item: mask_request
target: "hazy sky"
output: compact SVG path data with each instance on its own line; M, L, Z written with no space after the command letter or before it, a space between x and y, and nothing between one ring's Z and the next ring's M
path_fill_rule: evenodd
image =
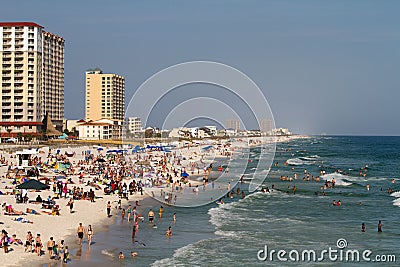
M99 67L105 72L117 73L126 77L126 95L127 103L139 85L155 73L169 66L186 61L205 60L221 62L232 66L247 74L263 91L271 107L277 126L288 127L297 133L320 134L400 135L400 15L400 1L344 1L178 1L56 1L52 0L30 1L13 0L0 2L0 20L5 21L32 21L42 25L48 31L61 35L66 39L65 66L65 116L70 119L82 118L84 114L84 73L87 68Z

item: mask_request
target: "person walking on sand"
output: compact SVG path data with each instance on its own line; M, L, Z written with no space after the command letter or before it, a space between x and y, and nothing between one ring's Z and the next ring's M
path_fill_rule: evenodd
M110 201L108 201L107 206L107 216L110 217L111 216L110 212L111 214L111 205Z
M78 229L77 230L78 240L78 244L80 245L82 244L82 240L84 235L84 228L82 224L83 223L79 223Z
M64 240L61 240L59 245L58 248L59 246L59 250L58 259L64 260L62 259L64 259L65 247Z
M55 245L55 243L52 236L51 238L50 236L50 239L47 244L47 248L49 255L49 259L51 259L53 255L53 249Z
M41 240L40 234L37 234L36 238L35 239L35 249L38 256L41 256L42 241Z
M32 231L28 231L27 233L25 247L25 252L27 251L32 252L33 242L33 236L31 232Z
M91 243L92 237L94 233L93 229L91 225L89 225L87 231L88 244L90 247Z
M70 198L70 199L67 205L68 206L70 207L70 213L73 213L73 206L74 202L73 198Z

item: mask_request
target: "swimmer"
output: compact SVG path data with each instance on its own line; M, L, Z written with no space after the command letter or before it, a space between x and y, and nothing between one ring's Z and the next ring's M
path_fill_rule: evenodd
M135 257L139 254L136 252L131 252L131 256L134 257Z

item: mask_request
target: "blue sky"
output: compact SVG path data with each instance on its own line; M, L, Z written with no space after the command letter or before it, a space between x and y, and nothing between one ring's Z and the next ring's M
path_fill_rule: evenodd
M33 21L44 26L46 30L63 36L66 40L65 69L65 114L68 119L82 118L84 114L84 73L87 68L99 67L105 72L117 73L125 76L127 103L141 83L155 73L169 66L186 61L207 60L225 63L242 71L257 83L269 102L277 125L292 128L295 132L309 134L400 135L399 113L400 83L400 28L400 1L192 1L16 1L1 2L0 15L1 21ZM175 101L183 101L184 97Z

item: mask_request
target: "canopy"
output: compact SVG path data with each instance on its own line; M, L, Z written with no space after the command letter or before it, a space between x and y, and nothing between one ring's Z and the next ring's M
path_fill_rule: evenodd
M35 179L32 179L24 183L17 186L16 188L19 189L28 189L43 190L51 188L48 185L44 184L39 181Z

